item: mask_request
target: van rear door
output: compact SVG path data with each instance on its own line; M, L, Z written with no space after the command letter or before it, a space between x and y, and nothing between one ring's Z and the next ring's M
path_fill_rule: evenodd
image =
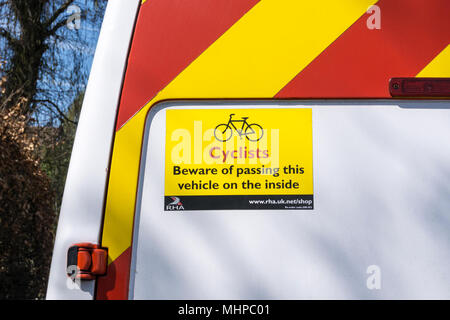
M78 182L76 192L70 192L60 224L52 272L59 281L50 290L57 297L61 291L65 297L93 297L97 299L192 298L404 298L449 298L447 269L449 265L448 175L449 99L433 100L425 96L393 100L389 88L391 78L450 78L450 1L398 0L318 1L238 0L134 1L125 20L117 9L117 25L121 30L134 31L131 39L117 38L121 48L114 75L103 65L104 84L122 84L97 93L99 109L117 112L115 122L107 118L107 137L92 135L104 144L92 147L111 156L99 162L101 191L91 192ZM86 294L72 295L63 289L63 259L70 244L86 241L96 242L108 250L108 274L89 284ZM84 226L77 213L96 221L88 224L92 231L78 238L75 230ZM87 210L81 204L86 192L95 196L95 210ZM105 61L102 56L115 56L116 48L110 44L109 51L104 48L95 67ZM89 157L75 158L78 169L91 163ZM89 143L90 131L82 129L83 145ZM116 33L106 27L103 32L116 40Z

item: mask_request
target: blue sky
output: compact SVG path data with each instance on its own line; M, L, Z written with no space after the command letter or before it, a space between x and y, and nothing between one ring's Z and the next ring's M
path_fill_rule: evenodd
M44 99L50 96L52 101L56 102L61 110L67 110L80 93L85 90L101 26L101 21L103 17L103 10L99 10L95 11L93 1L83 0L78 0L74 2L74 7L69 8L65 15L71 18L66 22L69 23L60 30L59 34L63 36L64 40L53 38L49 39L49 45L53 48L45 54L44 61L55 62L56 68L50 72L41 75L41 81L37 84L40 91L39 95ZM46 112L45 109L37 115L37 117L42 126L51 118L51 114ZM57 121L52 124L58 125ZM80 11L80 15L76 14ZM81 75L78 80L78 75ZM76 68L78 71L74 72Z

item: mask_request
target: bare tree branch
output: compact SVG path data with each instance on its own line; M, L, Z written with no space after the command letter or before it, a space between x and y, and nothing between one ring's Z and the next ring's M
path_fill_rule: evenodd
M65 24L65 22L61 23L62 22L58 23L59 28L56 28L56 26L50 29L49 29L52 24L59 18L61 14L67 10L70 5L75 1L73 0L67 0L65 4L63 4L60 8L56 10L50 18L45 22L44 23L44 27L49 30L49 35L53 34L56 31L63 25Z
M74 121L68 118L65 113L61 110L57 104L50 100L36 100L36 103L50 104L52 106L51 108L47 106L46 106L50 111L55 112L65 121L76 125L79 123L76 121Z

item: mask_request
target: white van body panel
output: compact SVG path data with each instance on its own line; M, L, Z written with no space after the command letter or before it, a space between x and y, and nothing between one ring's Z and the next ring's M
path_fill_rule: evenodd
M67 284L68 278L66 274L67 251L71 245L82 242L99 243L103 216L105 195L116 117L129 49L140 0L109 0L106 10L80 117L68 172L58 226L47 292L47 299L94 299L95 281L82 282L81 289L70 289Z

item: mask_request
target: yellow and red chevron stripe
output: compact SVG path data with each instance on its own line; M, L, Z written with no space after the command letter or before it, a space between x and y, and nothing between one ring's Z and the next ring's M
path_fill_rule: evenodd
M111 167L103 230L102 245L109 248L110 263L108 276L99 280L97 299L126 299L128 295L134 217L142 141L146 115L149 109L160 101L174 99L206 99L255 98L275 99L324 98L385 98L389 95L387 83L390 77L421 76L450 76L450 21L446 18L450 9L450 0L380 0L260 0L144 0L140 10L130 54L119 110ZM365 11L375 3L381 8L381 30L369 30L365 24L369 16Z

